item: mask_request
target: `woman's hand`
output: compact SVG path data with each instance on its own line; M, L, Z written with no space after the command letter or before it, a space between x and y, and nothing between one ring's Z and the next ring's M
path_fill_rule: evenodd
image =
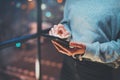
M70 33L64 28L64 25L60 24L56 25L55 24L53 28L51 28L50 32L49 30L49 35L55 36L61 38L61 39L65 39L69 37L70 37Z
M66 47L60 43L56 41L52 41L52 42L57 50L60 52L69 56L73 56L77 54L83 55L85 53L86 47L84 44L80 43L70 42L69 46L70 44L70 47Z

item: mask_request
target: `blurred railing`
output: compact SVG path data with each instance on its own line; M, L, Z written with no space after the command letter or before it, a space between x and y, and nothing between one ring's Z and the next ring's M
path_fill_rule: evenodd
M18 42L22 43L26 42L28 40L40 37L40 36L44 36L44 34L47 34L50 29L51 28L44 30L41 31L41 35L36 33L37 34L32 34L24 36L18 37L8 40L1 42L0 43L0 50L8 47L15 46L17 42L18 44Z

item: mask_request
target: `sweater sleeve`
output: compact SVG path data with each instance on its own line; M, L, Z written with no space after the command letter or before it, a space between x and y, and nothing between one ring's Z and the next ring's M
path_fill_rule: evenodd
M65 29L69 32L70 32L70 25L69 14L70 8L69 10L70 5L71 1L70 3L71 0L66 0L64 8L63 18L61 22L60 23L64 25Z
M112 27L111 30L113 30L111 34L111 36L113 36L117 39L111 39L110 41L102 43L98 42L90 43L86 43L86 52L84 56L82 57L87 58L88 58L92 60L93 61L95 61L105 63L110 63L114 62L119 59L120 59L120 15L119 13L116 17L116 20L112 20L111 23L112 24L117 24L110 27ZM107 34L107 31L106 32Z

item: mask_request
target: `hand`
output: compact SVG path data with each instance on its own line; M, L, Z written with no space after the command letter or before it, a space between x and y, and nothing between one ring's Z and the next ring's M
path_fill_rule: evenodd
M52 42L57 50L60 52L69 56L72 56L78 54L83 55L85 53L86 47L85 45L81 43L80 45L80 43L70 42L69 46L70 44L70 47L66 47L60 43L55 41L52 41Z
M64 25L60 24L56 25L55 24L53 28L51 28L50 32L49 30L49 35L55 36L60 38L65 39L69 37L70 35L70 34L64 27Z

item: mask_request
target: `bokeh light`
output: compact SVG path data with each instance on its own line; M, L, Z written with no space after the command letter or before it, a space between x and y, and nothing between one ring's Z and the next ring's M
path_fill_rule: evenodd
M44 10L46 9L46 4L41 4L41 9Z
M30 2L34 0L28 0Z
M16 47L19 47L17 48L21 47L21 43L19 41L17 44L16 42Z
M50 11L47 11L45 14L46 17L51 17L52 15Z
M21 5L22 4L18 2L16 5L16 6L18 9Z
M22 4L21 8L23 9L23 10L27 8L27 5L26 4Z
M58 3L62 3L64 1L62 0L57 0Z

